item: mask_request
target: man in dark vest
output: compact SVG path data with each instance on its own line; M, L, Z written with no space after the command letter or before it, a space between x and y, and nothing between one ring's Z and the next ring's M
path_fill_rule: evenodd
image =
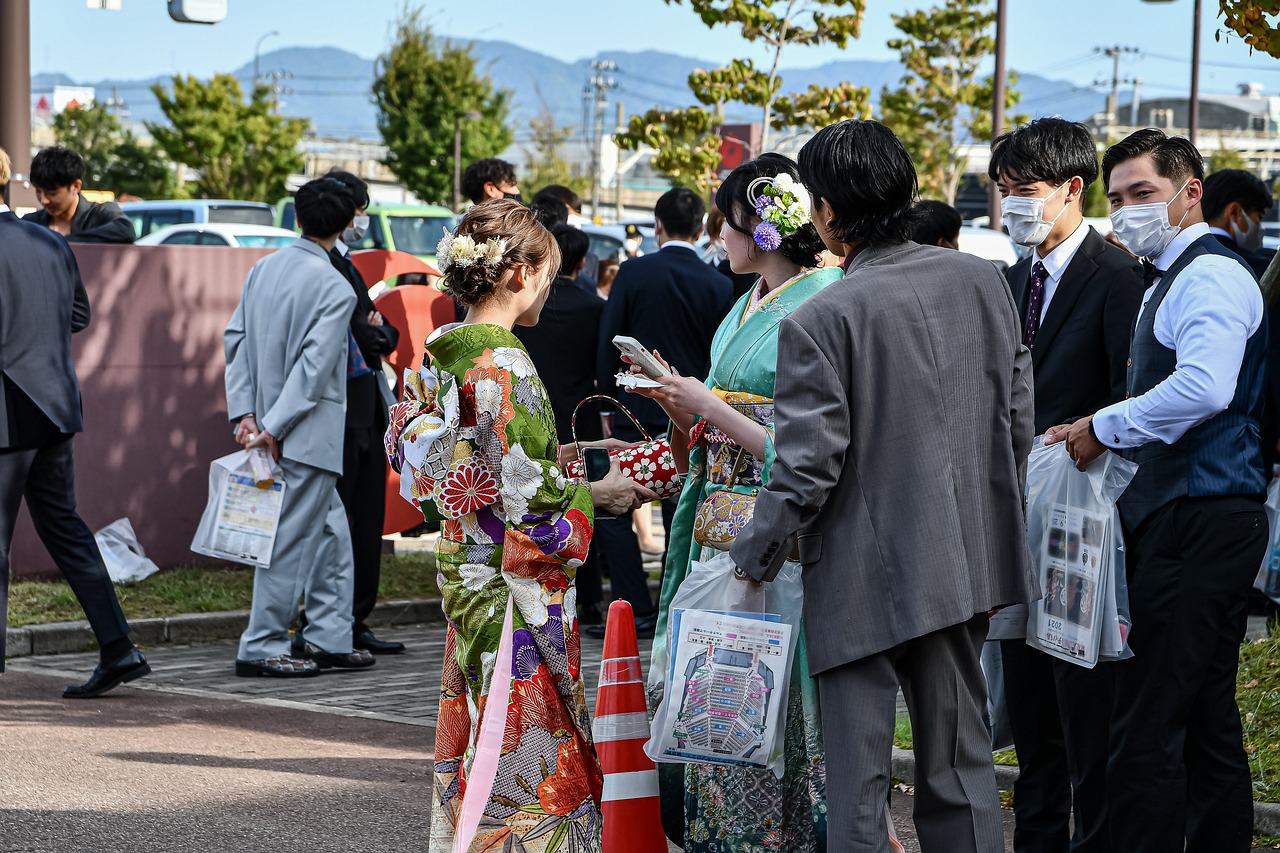
M1247 597L1267 545L1268 527L1261 503L1265 487L1259 440L1267 335L1261 291L1246 265L1210 234L1201 209L1203 170L1201 155L1189 141L1145 128L1107 150L1102 165L1117 238L1143 260L1148 287L1134 327L1127 376L1127 398L1073 424L1052 428L1045 441L1066 441L1072 457L1082 469L1109 448L1139 464L1137 475L1118 503L1126 541L1133 658L1117 665L1108 783L1113 848L1126 853L1247 853L1252 844L1252 790L1235 693L1239 646L1245 634Z

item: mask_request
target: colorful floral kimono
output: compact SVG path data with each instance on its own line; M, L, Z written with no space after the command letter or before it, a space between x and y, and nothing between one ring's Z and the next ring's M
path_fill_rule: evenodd
M442 526L437 548L438 579L448 624L435 747L434 790L429 850L441 852L507 850L539 852L598 850L601 824L602 775L592 742L580 662L574 576L587 552L592 532L593 508L589 488L568 482L556 465L558 445L550 402L525 348L507 329L490 325L445 326L425 344L430 361L417 373L407 372L403 400L394 408L386 438L387 454L401 475L401 494Z
M753 305L754 290L740 298L719 328L712 343L712 365L707 384L730 405L767 428L765 459L756 459L708 423L700 421L693 430L696 442L690 453L690 471L671 527L651 673L651 701L655 706L666 652L667 623L671 601L694 560L708 559L718 553L693 541L693 527L698 508L711 492L731 486L759 487L766 481L773 460L772 425L779 321L810 296L843 276L839 269L817 269L804 272ZM685 853L737 853L741 851L786 851L793 853L819 853L826 850L826 783L817 695L808 671L805 641L801 633L792 670L785 729L785 773L780 781L770 770L694 764L685 765Z

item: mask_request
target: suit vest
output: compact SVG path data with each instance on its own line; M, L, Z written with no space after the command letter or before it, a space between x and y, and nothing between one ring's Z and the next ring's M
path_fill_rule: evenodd
M1228 495L1264 495L1266 488L1260 445L1260 420L1263 406L1264 356L1267 343L1267 328L1265 319L1248 339L1232 399L1224 411L1189 430L1172 446L1158 440L1123 451L1123 456L1139 464L1136 476L1117 503L1124 523L1131 530L1164 505L1177 498ZM1157 311L1179 274L1196 258L1210 253L1239 259L1224 249L1211 234L1194 241L1164 273L1135 324L1131 341L1131 355L1127 375L1128 397L1136 397L1146 393L1174 373L1178 354L1158 341L1154 328Z

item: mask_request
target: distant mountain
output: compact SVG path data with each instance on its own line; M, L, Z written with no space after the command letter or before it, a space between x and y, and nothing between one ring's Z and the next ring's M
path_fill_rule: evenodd
M374 75L374 61L335 47L291 47L273 51L260 57L260 70L278 87L283 114L310 117L318 136L378 139L375 112L368 91ZM513 91L513 121L518 140L526 137L529 119L549 109L558 124L582 131L584 119L584 87L591 75L590 60L567 62L502 41L475 41L474 51L480 66L497 85ZM596 58L615 61L619 70L610 74L618 86L610 92L604 127L612 127L617 101L622 101L629 116L656 107L677 107L690 103L686 79L691 71L711 64L696 58L659 51L627 52L604 52ZM1017 86L1023 97L1015 112L1085 119L1103 108L1104 95L1093 89L1030 74L1021 76ZM801 90L813 83L824 84L847 80L870 87L875 99L883 86L895 84L903 72L897 61L843 60L811 68L780 70L787 90ZM149 87L155 83L167 84L169 79L75 81L63 74L35 74L32 85L35 92L50 89L55 85L93 85L100 100L111 96L113 86L134 121L159 121L163 118ZM752 120L759 114L755 109L730 108L725 115L730 121ZM254 73L250 63L232 71L247 87Z

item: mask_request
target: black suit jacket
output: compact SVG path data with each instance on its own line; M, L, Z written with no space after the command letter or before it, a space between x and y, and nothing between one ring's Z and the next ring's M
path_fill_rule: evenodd
M97 203L87 200L81 194L76 211L72 218L70 232L67 238L70 242L133 243L136 238L136 232L132 222L119 206L113 202ZM48 227L49 215L43 208L23 216L24 220Z
M1140 266L1130 255L1109 244L1092 227L1068 264L1044 315L1032 349L1036 434L1043 434L1048 428L1083 417L1124 398L1132 323L1139 309L1145 289ZM1035 253L1010 267L1007 276L1023 327L1026 322L1031 268L1038 258Z
M348 379L346 418L346 429L384 429L387 422L387 413L377 386L383 357L393 352L398 342L398 330L387 322L380 326L373 326L368 321L368 316L375 308L363 278L354 264L335 247L329 251L330 262L350 283L357 298L350 325L350 329L363 358L374 373Z
M74 255L64 238L47 228L20 220L10 212L0 212L0 449L36 447L49 432L74 433L83 430L79 387L71 357L70 336L90 324L90 306Z
M621 398L613 376L623 367L618 350L611 344L615 335L632 335L650 350L656 349L680 374L704 379L709 372L711 340L733 303L732 282L701 259L695 251L681 246L670 246L657 252L625 261L619 268L602 316L598 351L597 382L603 393ZM666 414L655 401L629 393L623 401L643 424L656 428L669 422Z
M1253 273L1256 278L1261 279L1274 255L1274 251L1266 251L1252 252L1244 249L1232 238L1214 232L1213 236L1224 246L1243 260Z

